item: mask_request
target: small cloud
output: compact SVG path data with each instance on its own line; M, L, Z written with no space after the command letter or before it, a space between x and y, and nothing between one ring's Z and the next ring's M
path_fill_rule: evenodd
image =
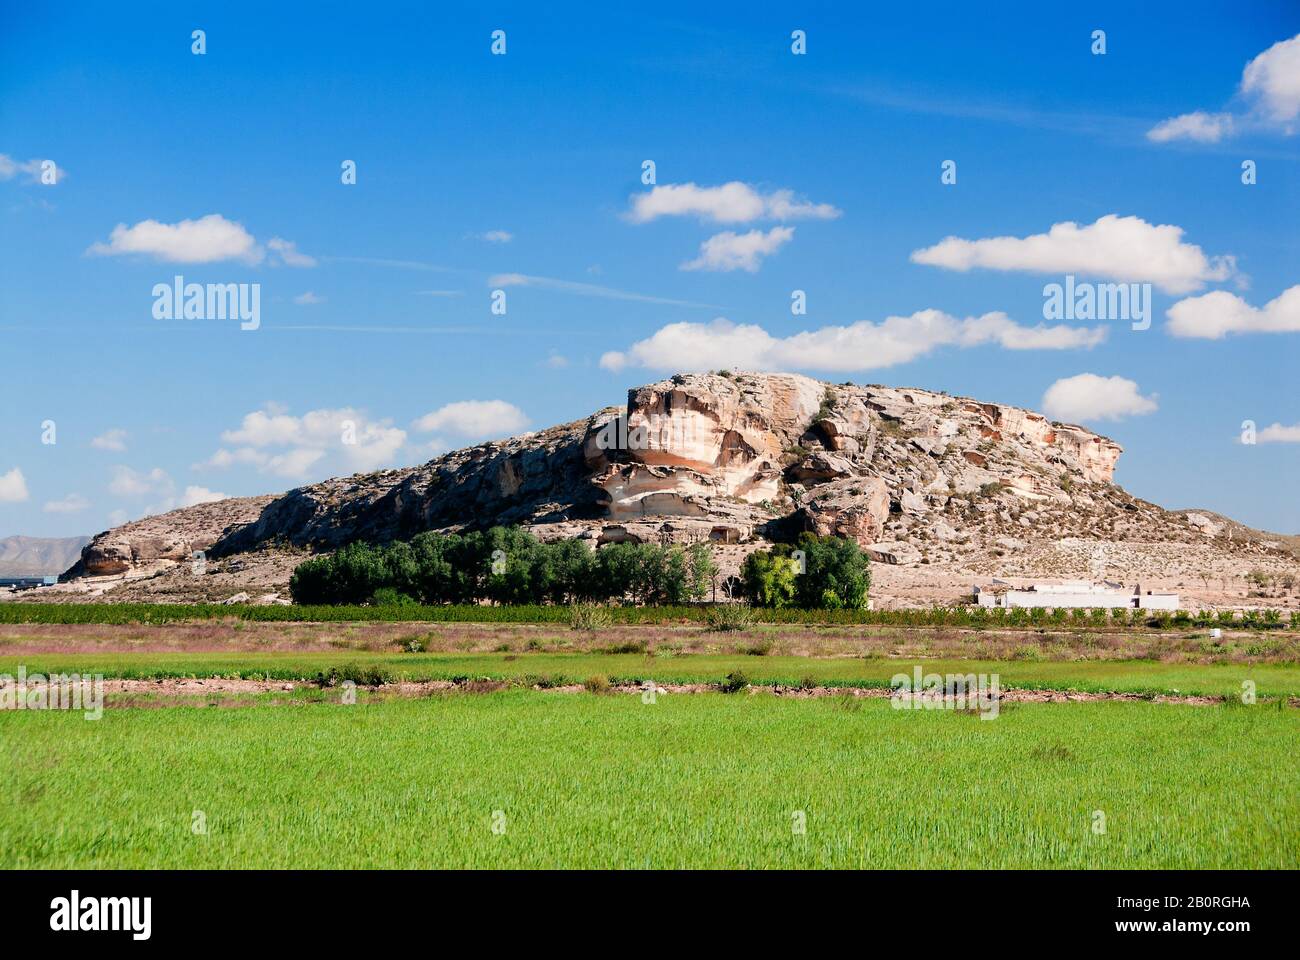
M610 351L601 357L600 367L615 372L631 366L662 370L697 370L719 368L754 370L801 370L846 372L888 367L910 362L944 346L967 348L996 344L1007 350L1089 349L1106 339L1107 327L1079 327L1068 325L1026 327L997 312L960 319L930 308L907 316L891 316L880 322L861 321L845 326L828 326L775 338L759 325L737 325L721 317L710 323L675 323L664 326L648 338L635 343L626 351Z
M1042 400L1042 410L1054 419L1071 422L1082 422L1098 420L1119 420L1129 416L1146 415L1158 409L1155 396L1142 396L1135 381L1117 376L1103 377L1088 372L1071 377L1059 379L1048 388Z
M734 181L715 187L701 187L693 183L658 185L648 192L631 195L631 207L626 219L641 224L666 216L691 216L720 223L745 223L757 220L832 219L841 216L841 211L829 204L813 203L797 198L791 190L785 189L766 194L743 182Z
M118 452L125 452L127 448L125 441L128 435L127 430L120 428L112 428L91 440L91 446L96 449Z
M196 485L190 485L185 488L184 493L180 500L179 505L185 507L227 499L227 494L213 491L205 487Z
M170 494L174 488L171 478L164 470L156 467L147 472L141 472L125 466L113 466L108 491L117 496L139 496L155 494Z
M504 230L496 229L477 234L470 235L475 239L490 243L503 244L511 242L515 237L511 232Z
M915 250L910 257L912 262L962 272L975 268L1032 273L1074 273L1132 282L1148 282L1173 295L1201 288L1208 281L1224 281L1237 273L1234 256L1207 257L1199 246L1183 242L1183 228L1174 225L1154 225L1138 217L1110 214L1083 226L1073 222L1055 223L1047 232L1024 237L1002 236L971 240L950 236L931 247Z
M209 263L227 260L240 260L250 264L260 262L264 254L252 235L239 223L227 220L219 214L210 214L196 220L183 220L171 225L153 220L144 220L130 227L120 223L114 228L107 243L95 243L87 251L91 255L111 256L143 254L164 262L185 263Z
M1167 311L1167 331L1174 336L1188 338L1220 339L1230 333L1300 333L1300 285L1294 285L1260 308L1254 307L1239 296L1225 291L1215 291L1196 297L1187 298L1174 303Z
M276 253L284 264L291 267L308 268L315 267L317 263L316 259L297 250L295 243L275 236L267 242L267 248Z
M42 508L44 512L50 513L69 514L83 511L91 505L89 500L77 493L72 493L59 500L47 501Z
M414 421L413 428L421 432L449 432L468 439L490 439L513 434L522 430L527 424L527 418L523 411L514 405L501 400L478 401L478 400L451 402Z
M293 303L300 305L315 305L327 302L327 297L317 295L311 291L307 291L293 298Z
M5 473L0 475L0 503L13 503L26 501L29 497L25 478L20 468L16 467Z
M7 154L0 154L0 181L10 180L21 174L26 175L28 184L41 184L44 171L43 165L49 161L42 159L31 159L25 162L15 160ZM59 164L53 164L54 181L56 185L66 177L67 173Z
M224 431L220 439L234 448L221 447L206 461L194 465L195 469L211 468L224 469L234 466L252 466L262 472L292 479L303 479L313 467L328 455L340 458L345 467L354 470L370 470L391 464L406 440L406 432L391 425L391 420L372 420L363 412L354 408L318 409L296 417L278 404L266 404L263 408L245 415L237 429Z
M1300 443L1300 423L1294 425L1286 426L1279 423L1275 423L1257 432L1256 441L1262 443Z
M1216 143L1233 131L1233 119L1230 114L1223 113L1211 114L1201 111L1197 111L1164 120L1147 132L1146 137L1153 142L1162 143L1182 139L1205 143Z
M569 367L569 360L555 350L551 350L546 361L547 366L554 369L562 369Z
M765 233L759 228L740 235L730 231L714 235L701 244L699 256L694 260L681 264L680 269L689 271L700 270L728 272L740 269L753 273L757 272L763 258L775 252L793 238L795 227L775 227Z

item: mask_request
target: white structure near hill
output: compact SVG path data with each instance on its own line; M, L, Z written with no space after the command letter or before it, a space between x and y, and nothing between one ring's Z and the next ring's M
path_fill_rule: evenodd
M991 588L973 587L976 603L983 607L1066 608L1123 608L1165 610L1177 610L1179 603L1179 594L1143 592L1139 584L1128 593L1121 584L1108 582L1097 584L1082 582L1055 584L1036 584L1018 589L995 579Z

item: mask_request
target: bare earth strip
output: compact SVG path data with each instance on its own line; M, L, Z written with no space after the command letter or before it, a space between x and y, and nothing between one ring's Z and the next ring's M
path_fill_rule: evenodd
M145 697L162 702L153 705L178 705L219 696L286 693L314 693L324 690L328 703L342 700L342 689L279 681L216 678L152 679L106 679L103 683L108 707L142 706L136 698ZM1145 696L1124 693L1009 689L998 692L998 703L1060 703L1118 701L1208 706L1224 703L1224 697L1167 695ZM391 683L363 689L368 699L415 698L455 692L484 693L506 689L508 684L498 681L431 681ZM886 688L802 687L775 685L749 685L746 692L792 698L889 698L892 692ZM646 685L610 685L608 693L671 695L719 692L718 684L666 684ZM946 709L963 705L962 697L915 698L934 708L941 701ZM537 689L555 693L572 694L585 692L584 685L571 684ZM1291 698L1290 706L1300 706L1300 698Z

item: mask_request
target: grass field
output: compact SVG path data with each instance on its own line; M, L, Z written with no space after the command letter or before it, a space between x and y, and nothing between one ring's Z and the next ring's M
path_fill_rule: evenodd
M103 718L89 722L78 712L0 710L0 861L7 867L1163 867L1300 868L1300 669L1292 636L1242 633L1216 646L1192 634L1027 633L896 627L763 626L733 634L712 633L695 624L619 625L591 634L546 625L226 624L12 625L0 634L0 674L98 673L119 679L235 678L276 683L149 686L110 692ZM927 673L997 674L1001 688L1169 696L1180 702L1005 702L994 720L955 710L896 710L886 698L774 696L764 686L881 688L917 664ZM636 694L571 692L586 679L713 685L738 671L754 686L750 693L662 693L650 704ZM354 705L310 680L328 674L385 681L505 681L507 689L469 682L457 690L362 688ZM1239 696L1251 680L1261 701L1246 707ZM1224 704L1192 705L1193 697L1224 697ZM414 639L431 649L404 653Z
M1216 696L1241 695L1243 681L1254 681L1257 695L1300 697L1300 664L1195 664L1148 661L999 661L939 658L919 660L699 654L648 657L640 654L561 653L392 654L353 650L334 652L261 652L174 654L114 652L0 655L0 673L15 674L20 663L30 673L96 673L122 678L217 677L281 680L309 679L332 668L354 667L361 671L378 671L389 680L450 680L473 679L517 680L546 685L577 683L597 674L614 681L651 679L664 683L715 683L734 671L742 671L751 683L794 686L811 681L823 686L887 687L892 676L920 664L926 673L997 674L1003 688Z
M1114 703L1015 705L991 723L956 711L892 711L887 701L806 700L708 694L657 699L515 690L373 704L109 711L96 723L65 712L0 714L6 802L0 805L0 849L7 867L834 867L1300 867L1300 714L1293 710ZM196 810L206 819L206 835L192 832ZM1093 833L1098 811L1105 816L1105 834ZM807 833L793 832L801 810Z

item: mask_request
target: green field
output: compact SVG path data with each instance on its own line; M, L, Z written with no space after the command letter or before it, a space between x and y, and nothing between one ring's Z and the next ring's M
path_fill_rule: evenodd
M0 711L0 859L7 867L919 867L1300 868L1300 666L1285 647L1269 648L1267 663L1238 647L1236 662L1189 662L1186 639L1142 640L1148 659L1088 659L1124 650L1077 637L1069 647L1017 637L997 648L1027 659L963 659L971 640L896 630L881 642L886 649L940 649L958 656L853 654L856 634L814 635L766 626L723 637L696 627L623 627L594 635L507 626L418 632L304 625L214 629L185 626L19 628L1 641L0 674L98 673L117 679L213 678L278 682L227 688L178 685L110 692L103 718L90 722L76 712ZM1137 702L1003 703L995 720L955 710L897 710L884 698L773 696L764 686L880 688L918 664L927 674L997 674L1001 688L1226 698L1221 705ZM553 691L590 679L712 685L739 671L753 687L752 693L662 693L649 704L636 694ZM363 689L349 706L337 687L317 688L311 680L329 675L377 681L457 680L457 691ZM411 637L443 645L436 652L397 652ZM1242 682L1253 681L1260 703L1241 704ZM793 655L808 644L829 654ZM465 681L505 681L505 690ZM191 831L198 810L207 832Z
M1258 696L1300 696L1300 664L1196 664L1149 661L997 661L966 659L897 659L845 657L825 658L699 654L649 657L639 654L561 653L394 654L356 650L335 652L159 653L122 653L30 654L0 656L0 673L15 674L20 663L31 673L96 673L123 678L220 677L293 680L314 678L320 672L348 666L379 670L390 680L448 680L481 679L517 680L548 685L580 682L598 674L613 681L653 679L662 683L711 683L739 669L751 682L794 686L811 680L822 686L887 687L891 676L920 664L926 673L998 674L1003 688L1220 696L1241 695L1243 681L1254 681Z
M0 847L6 867L839 867L1300 867L1300 713L1271 707L1193 707L1140 703L1014 704L993 722L955 711L893 711L886 700L795 700L762 695L661 696L651 705L637 697L514 690L357 705L111 710L94 723L72 713L0 714L6 801L0 805ZM206 835L191 832L196 810L206 817ZM1097 810L1105 814L1105 834L1092 832ZM806 834L794 833L796 811L804 812Z

